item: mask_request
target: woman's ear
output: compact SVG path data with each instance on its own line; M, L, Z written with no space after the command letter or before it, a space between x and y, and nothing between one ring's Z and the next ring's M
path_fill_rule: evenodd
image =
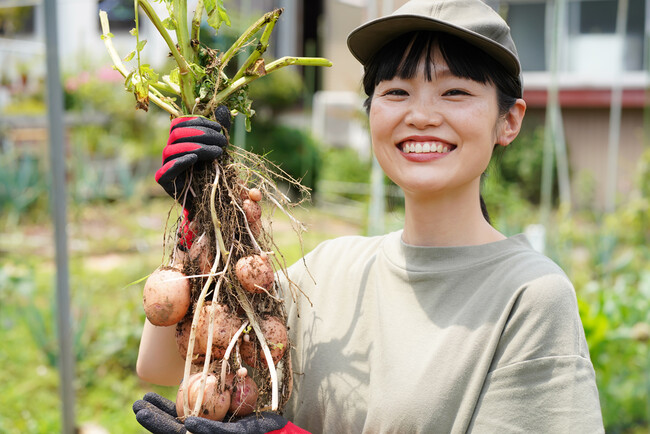
M496 143L502 146L507 146L514 140L520 131L526 108L526 104L523 99L519 98L501 120Z

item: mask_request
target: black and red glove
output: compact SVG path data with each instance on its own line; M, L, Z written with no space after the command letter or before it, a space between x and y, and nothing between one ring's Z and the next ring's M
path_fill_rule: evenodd
M206 118L198 116L184 116L173 119L171 123L169 138L166 146L163 151L163 163L161 168L156 172L155 179L171 197L180 202L186 209L190 209L193 195L187 192L187 178L188 171L192 166L210 163L217 159L223 154L223 149L228 145L228 140L225 134L230 127L230 113L226 106L219 106L215 112L216 121L212 121Z
M184 434L188 431L195 434L309 434L308 432L298 427L286 419L274 413L266 412L251 415L232 422L220 422L198 417L188 417L183 424L176 419L176 410L175 403L155 393L147 393L142 400L136 401L133 406L137 421L145 428L155 434Z

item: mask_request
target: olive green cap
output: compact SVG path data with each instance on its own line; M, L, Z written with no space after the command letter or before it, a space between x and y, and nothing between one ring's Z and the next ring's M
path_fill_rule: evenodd
M403 34L415 31L437 31L454 35L484 51L505 67L508 72L519 78L521 69L515 45L510 34L510 28L500 15L481 0L411 0L391 14L371 21L353 30L348 37L348 47L355 58L365 65L375 53L390 41Z

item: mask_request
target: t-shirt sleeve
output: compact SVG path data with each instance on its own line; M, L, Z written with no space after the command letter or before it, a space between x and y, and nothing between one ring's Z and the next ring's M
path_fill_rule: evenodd
M552 273L522 285L512 306L508 320L503 330L491 369L487 376L471 422L470 431L479 433L488 432L600 433L604 431L595 376L578 311L574 289L566 276Z
M597 390L593 371L590 361L578 356L557 356L517 363L494 371L488 375L468 432L483 433L488 432L511 433L577 433L594 434L604 432Z

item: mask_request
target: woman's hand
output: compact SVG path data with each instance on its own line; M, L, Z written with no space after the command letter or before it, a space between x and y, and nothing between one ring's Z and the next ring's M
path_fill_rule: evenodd
M145 394L142 400L136 401L133 405L133 410L139 423L149 431L155 434L185 434L187 431L184 425L176 419L177 415L175 403L155 393L150 392Z
M228 145L227 131L230 127L230 111L224 106L219 106L215 112L216 121L212 121L206 118L197 116L185 116L176 118L172 120L167 144L163 151L163 165L156 173L155 178L168 194L189 209L193 198L192 194L182 194L186 191L187 174L188 170L197 163L209 163L221 157L223 150Z
M230 422L220 422L198 417L188 417L183 424L176 419L177 415L175 403L157 394L149 392L140 400L136 401L133 406L137 421L145 428L155 434L183 434L189 431L194 434L264 434L268 433L281 434L310 434L302 429L275 413L267 412L255 414Z

